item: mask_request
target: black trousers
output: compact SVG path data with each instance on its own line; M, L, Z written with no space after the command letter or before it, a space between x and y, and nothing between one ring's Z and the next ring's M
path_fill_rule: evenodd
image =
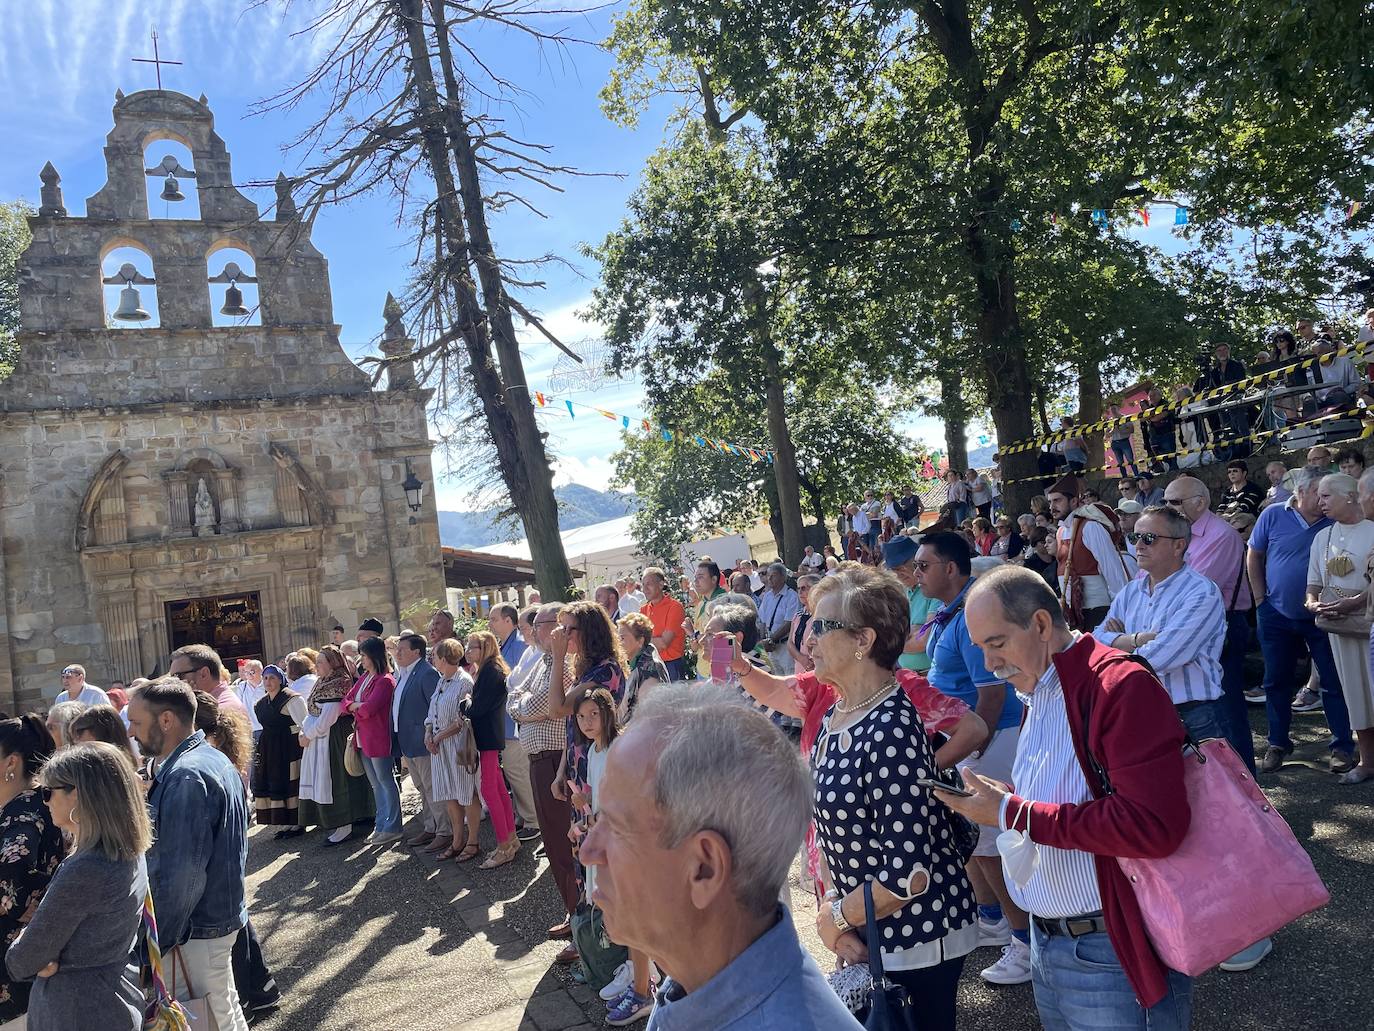
M956 1004L958 985L965 959L961 956L933 966L914 970L886 971L887 978L905 989L911 997L913 1005L905 1010L908 1031L956 1031Z
M232 948L231 959L236 991L241 1003L246 1007L256 1003L270 1000L279 993L274 979L264 960L260 944L253 929L250 919L240 930Z

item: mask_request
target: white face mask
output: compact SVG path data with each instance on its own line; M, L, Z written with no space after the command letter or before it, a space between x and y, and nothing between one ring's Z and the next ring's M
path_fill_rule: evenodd
M996 839L996 846L1001 857L1006 875L1020 887L1024 888L1038 868L1040 857L1037 846L1027 834L1013 829L1009 829L1000 833ZM1021 813L1029 805L1029 801L1023 801L1012 824L1019 821Z

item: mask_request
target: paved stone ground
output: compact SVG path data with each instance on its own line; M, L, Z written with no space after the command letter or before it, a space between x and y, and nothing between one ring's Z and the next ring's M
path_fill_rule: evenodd
M493 872L409 855L403 848L373 849L358 841L323 850L318 832L283 843L272 841L270 829L254 831L250 855L250 909L285 997L285 1006L254 1025L262 1031L574 1031L603 1027L604 1004L551 963L561 944L544 940L544 929L559 918L557 897L544 866L526 849L517 861ZM1194 1027L1216 1031L1359 1025L1368 976L1361 958L1374 915L1374 786L1341 788L1326 771L1322 717L1316 713L1294 719L1299 753L1283 770L1260 781L1311 853L1334 898L1331 905L1279 933L1271 958L1250 974L1210 973L1196 985ZM1030 987L994 988L981 982L976 971L997 957L991 949L970 956L959 997L963 1028L1037 1029ZM827 957L811 929L812 903L795 867L792 890L802 939L824 965ZM1263 712L1251 710L1255 730L1263 734ZM489 827L484 824L482 845L491 848ZM412 813L418 799L408 792L407 809Z

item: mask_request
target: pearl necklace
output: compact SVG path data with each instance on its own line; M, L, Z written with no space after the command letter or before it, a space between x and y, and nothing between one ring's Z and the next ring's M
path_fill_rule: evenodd
M868 697L850 706L846 706L843 702L837 702L836 711L841 714L848 715L871 707L882 697L898 684L894 679L889 681Z

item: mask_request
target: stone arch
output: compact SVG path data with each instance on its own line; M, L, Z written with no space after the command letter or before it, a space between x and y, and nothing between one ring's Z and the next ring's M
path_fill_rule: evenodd
M189 221L199 221L201 217L200 190L193 143L187 136L165 127L160 127L147 132L143 137L140 145L145 177L145 192L150 219ZM177 202L165 202L161 196L170 173L184 199ZM164 159L169 160L166 167L160 166Z
M258 262L253 250L242 240L226 236L216 240L206 251L207 275L211 321L212 326L220 327L239 326L261 326L263 322L261 295L257 274ZM242 306L248 310L248 315L225 314L222 309L226 306L226 294L232 284L238 289L242 297Z
M184 450L178 457L173 467L174 471L189 471L194 463L208 462L214 470L226 470L230 468L223 456L213 449L205 448L198 448Z
M108 327L118 329L157 328L161 326L157 292L156 264L151 250L139 240L125 236L115 236L106 241L100 249L98 263L102 288L102 321ZM147 317L139 320L114 319L125 291L129 287L137 292L137 309L146 313Z
M102 464L90 482L78 510L74 538L75 547L79 552L89 545L127 542L127 522L125 518L123 493L119 488L119 477L129 462L129 456L121 450L109 456Z
M325 493L302 465L297 457L280 445L272 442L268 451L278 466L276 492L283 525L308 525L321 526L333 524L335 512Z

